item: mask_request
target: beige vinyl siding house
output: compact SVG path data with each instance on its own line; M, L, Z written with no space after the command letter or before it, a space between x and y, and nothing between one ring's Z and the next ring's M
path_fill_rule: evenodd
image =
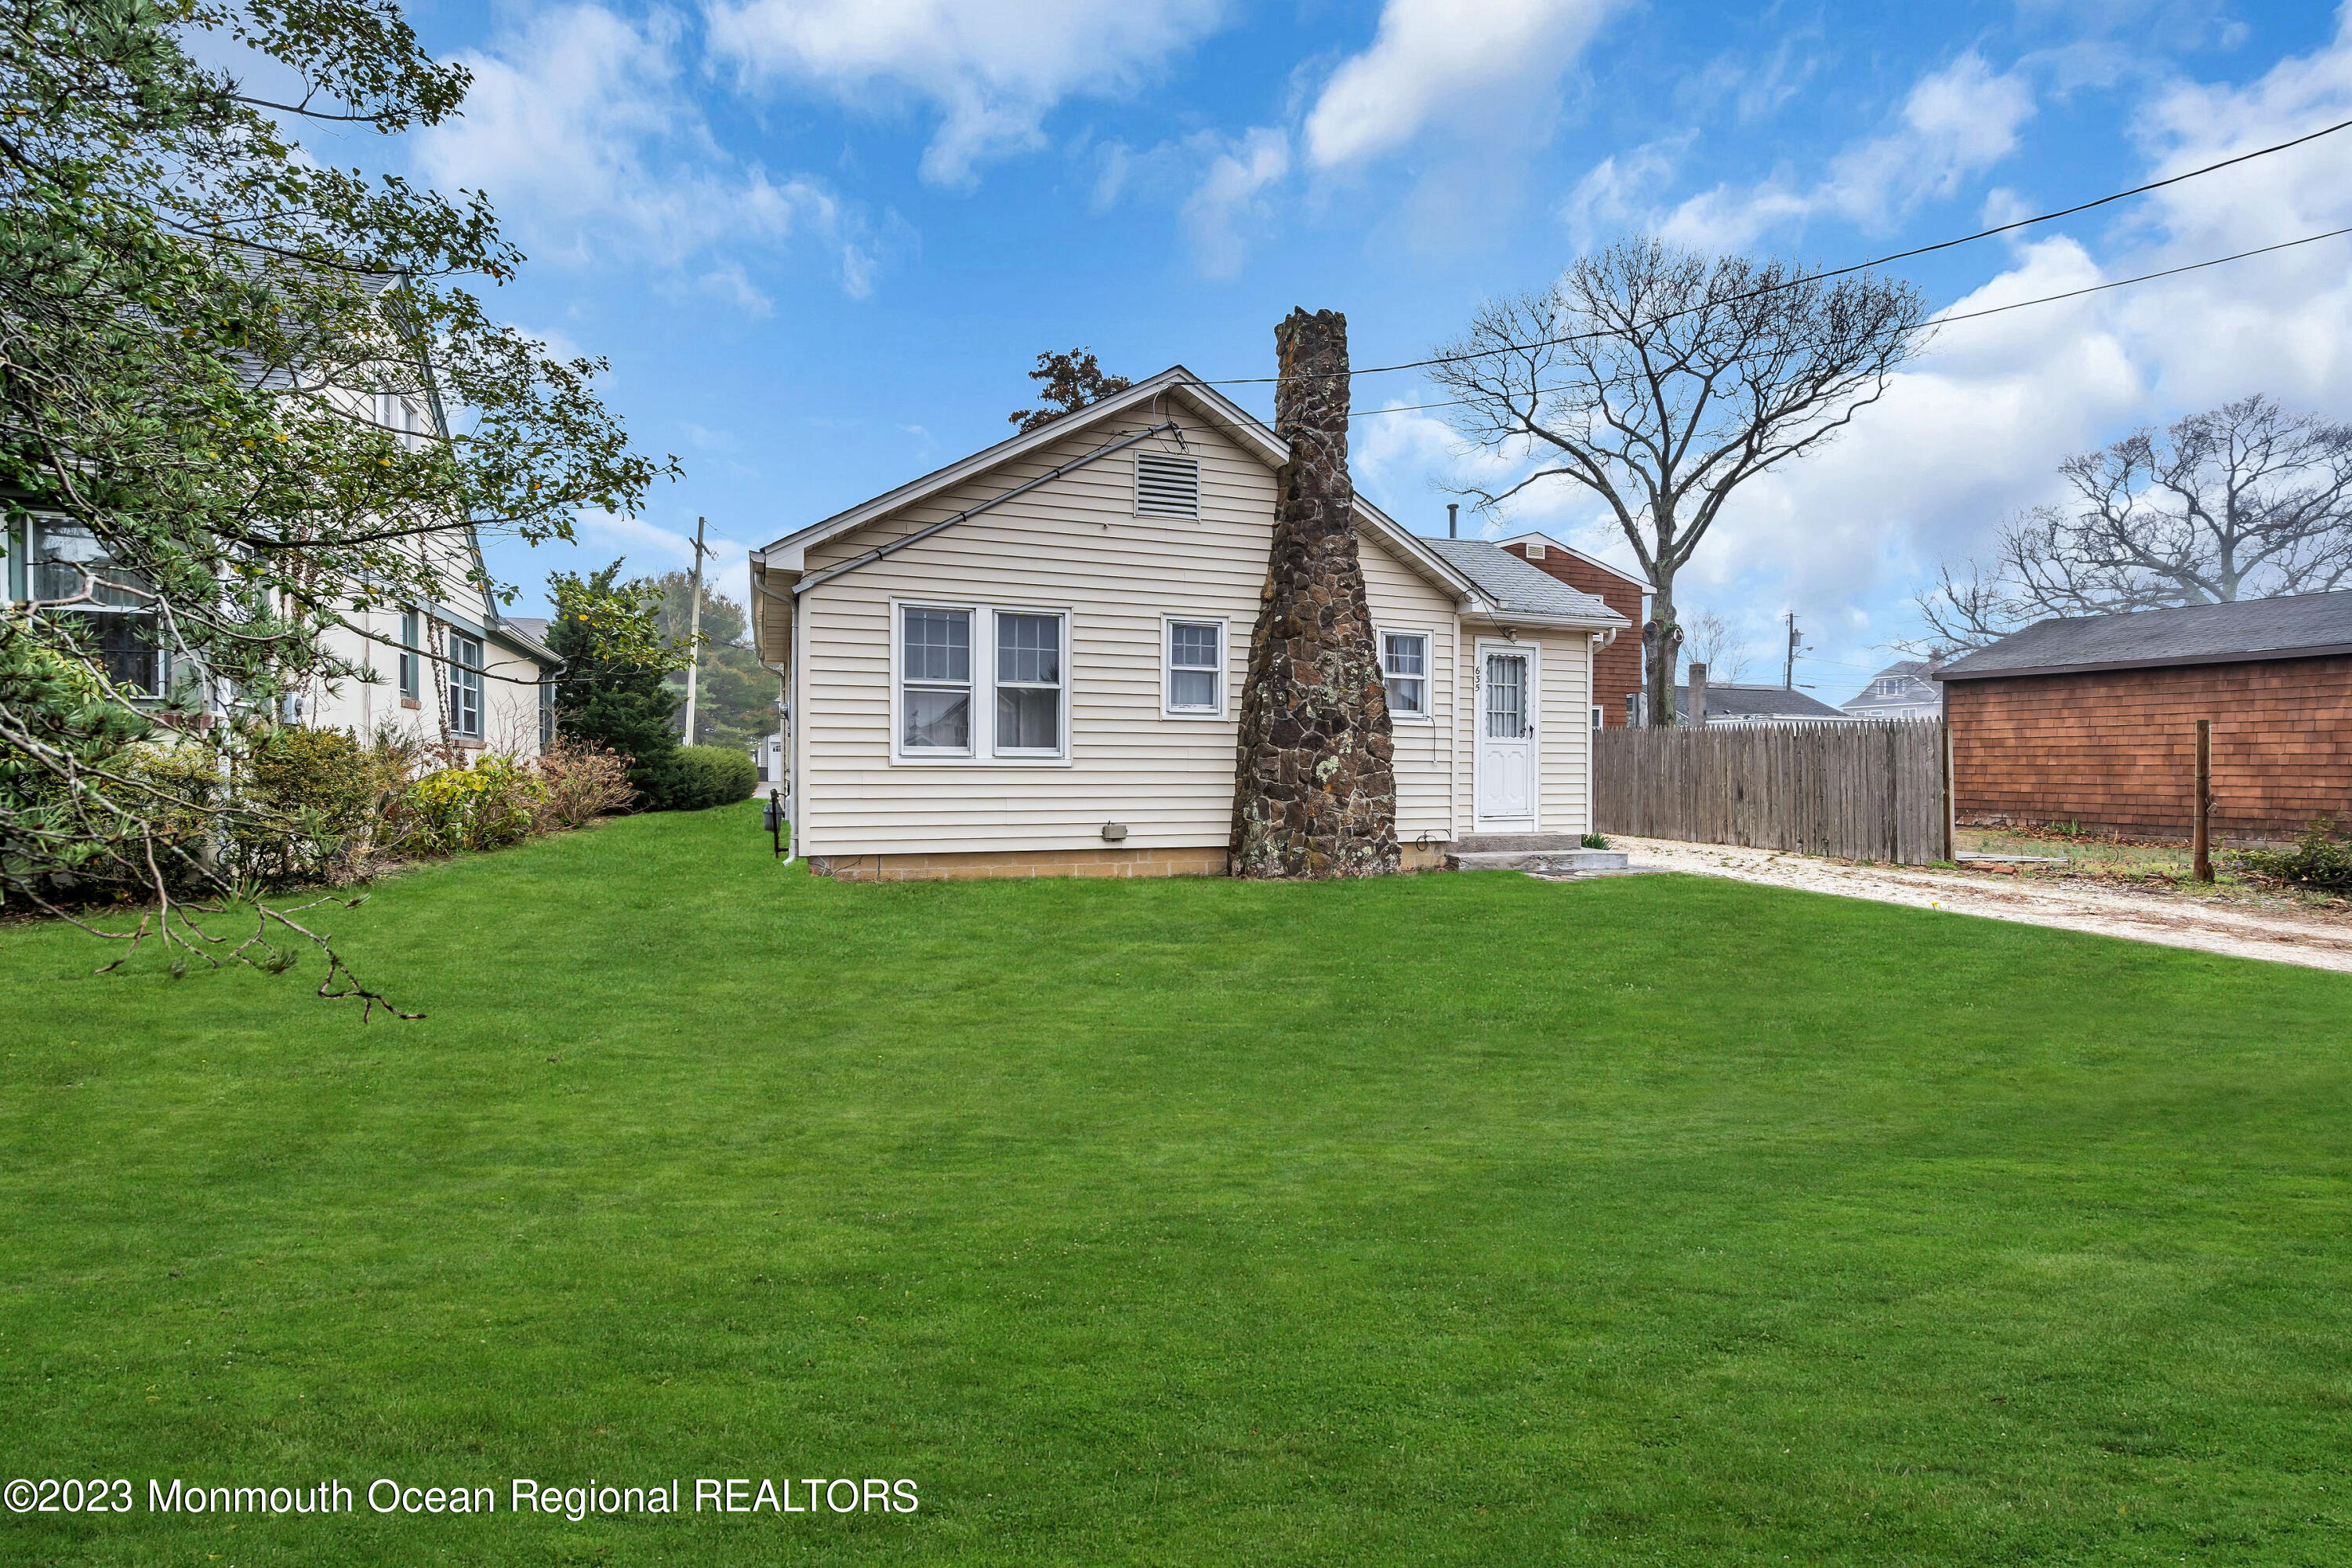
M1268 560L1281 450L1269 431L1179 369L774 543L752 556L755 634L762 658L785 682L785 771L795 845L822 872L859 879L969 875L1221 873L1232 822L1240 693ZM1540 627L1482 619L1495 596L1459 566L1360 501L1366 594L1388 665L1401 840L1422 864L1475 831L1478 674L1465 659L1466 638L1492 639L1540 665L1540 679L1574 697L1556 721L1570 732L1546 751L1522 832L1586 831L1582 721L1591 642L1624 624L1593 600Z

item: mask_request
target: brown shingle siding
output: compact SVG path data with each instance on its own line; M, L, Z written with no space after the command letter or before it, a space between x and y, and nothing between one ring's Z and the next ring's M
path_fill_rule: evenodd
M1612 646L1596 650L1593 665L1593 701L1602 709L1603 725L1613 729L1625 726L1628 696L1642 689L1641 632L1643 592L1640 585L1594 565L1563 549L1549 549L1543 558L1528 563L1578 589L1597 597L1633 624L1629 630L1621 631ZM1500 546L1507 552L1528 561L1527 548L1522 542Z
M2290 838L2316 816L2352 822L2352 657L2338 657L1948 681L1945 697L1953 739L1957 805L1963 821L2004 818L2021 825L2077 821L2089 828L2151 837L2187 837L2191 827L2196 721L2212 719L2216 833L2241 838Z

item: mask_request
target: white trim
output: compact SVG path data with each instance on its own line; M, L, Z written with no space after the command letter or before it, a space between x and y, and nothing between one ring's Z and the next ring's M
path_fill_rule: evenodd
M890 763L895 766L932 767L1067 767L1074 762L1073 677L1076 617L1070 605L917 596L894 596L888 600ZM904 745L903 612L909 609L959 612L969 616L970 712L967 750L908 749ZM1032 750L1001 751L995 747L996 616L1003 613L1057 616L1061 623L1060 749L1054 752ZM795 773L794 789L800 789L800 775Z
M1231 618L1212 615L1189 615L1165 611L1160 617L1160 718L1186 721L1222 721L1228 717L1232 663L1233 631ZM1216 700L1213 709L1175 707L1172 700L1172 681L1175 669L1171 661L1171 628L1178 624L1217 626L1219 635L1218 659L1215 670Z
M988 651L988 710L991 758L1002 761L1060 761L1067 755L1070 723L1070 616L1066 609L1039 609L992 605L989 610L990 638ZM1056 694L1056 742L1049 748L1009 747L999 743L994 728L998 694L1006 688L1000 670L1002 623L1007 615L1055 621L1057 642L1055 655L1056 681L1050 686L1043 682L1013 682L1009 689L1018 690L1051 689Z
M1389 714L1392 723L1434 724L1436 634L1433 628L1416 626L1391 626L1376 624L1374 627L1376 654L1385 689L1389 677L1386 638L1390 636L1418 637L1423 639L1423 672L1419 678L1422 688L1422 710L1399 716L1392 708Z
M1478 773L1485 736L1485 669L1489 653L1507 653L1525 656L1528 661L1527 720L1529 732L1529 815L1524 818L1497 818L1492 825L1496 831L1540 832L1542 804L1542 727L1540 645L1537 641L1480 638L1475 640L1472 674L1471 734L1473 746L1471 785L1474 831L1486 832L1491 826L1482 809Z

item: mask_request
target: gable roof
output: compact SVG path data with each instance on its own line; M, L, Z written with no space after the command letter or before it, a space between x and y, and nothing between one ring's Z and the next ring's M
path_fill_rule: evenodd
M2242 661L2253 659L2352 653L2352 590L2085 617L2056 617L2038 623L1945 666L1934 674L1940 680Z
M1570 556L1594 568L1610 574L1638 588L1646 595L1653 591L1650 584L1640 576L1603 559L1567 544L1539 531L1531 531L1491 542L1500 546L1538 544Z
M1421 542L1475 584L1498 611L1549 618L1600 621L1625 626L1631 623L1598 597L1580 591L1487 541L1427 539Z
M1708 683L1707 708L1709 720L1744 718L1793 719L1846 721L1850 716L1802 691L1776 687ZM1675 689L1676 717L1686 721L1689 713L1689 686L1678 685Z
M1197 418L1222 431L1274 468L1288 460L1288 447L1270 428L1179 364L1079 410L1076 410L786 535L751 553L755 568L799 570L809 548L877 521L1076 433L1133 416L1149 416L1171 400L1187 405ZM1474 610L1484 614L1493 594L1433 546L1441 542L1417 536L1359 494L1354 504L1360 525L1409 566ZM1510 613L1532 619L1567 618L1604 627L1630 624L1597 599L1558 584L1576 603L1564 611L1513 609Z

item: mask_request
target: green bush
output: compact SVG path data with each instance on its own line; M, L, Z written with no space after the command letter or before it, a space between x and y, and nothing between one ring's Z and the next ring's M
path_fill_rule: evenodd
M705 746L680 746L673 752L666 777L661 805L669 810L698 810L749 799L757 784L757 769L748 753L730 748Z
M240 831L233 847L242 869L274 888L314 881L341 882L361 871L384 808L404 786L410 761L406 749L396 742L363 743L349 730L289 728L271 732L256 748L249 765L250 795L279 817Z
M2292 848L2242 851L2238 858L2242 868L2257 876L2294 885L2333 891L2352 891L2352 837L2326 817L2314 821Z
M453 766L427 773L402 794L385 826L390 847L400 853L435 855L496 848L519 842L531 834L543 789L540 782L505 755L485 755L471 767Z

